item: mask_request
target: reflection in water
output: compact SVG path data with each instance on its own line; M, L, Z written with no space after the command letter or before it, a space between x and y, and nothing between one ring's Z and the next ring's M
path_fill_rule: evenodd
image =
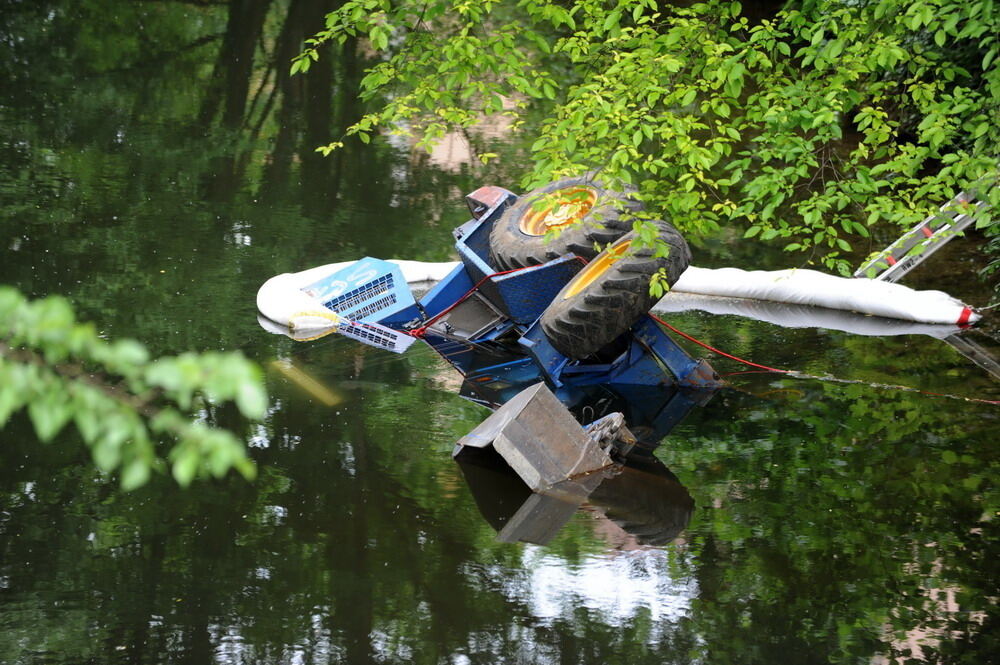
M656 630L667 634L677 623L690 615L692 601L699 597L696 580L675 577L670 571L671 561L677 555L669 549L631 551L587 559L576 566L568 567L562 559L540 548L528 548L523 564L530 569L527 585L516 592L529 594L533 615L543 622L552 622L582 608L594 613L610 626L626 626L638 616L646 616L656 624Z
M662 546L677 538L689 522L694 506L693 499L676 477L658 459L651 457L643 461L632 460L626 465L618 465L576 481L567 481L540 493L532 493L517 476L493 454L476 450L459 456L457 460L482 515L498 533L499 541L548 544L585 501L592 516L599 516L627 534L638 545ZM625 547L614 531L604 530L617 547ZM600 529L601 520L597 520L594 527Z

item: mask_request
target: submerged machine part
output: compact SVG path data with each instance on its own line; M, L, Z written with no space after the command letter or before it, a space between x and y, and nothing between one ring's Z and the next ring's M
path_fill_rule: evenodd
M694 506L686 491L652 453L669 433L695 407L709 401L718 388L692 388L679 385L564 385L554 393L542 383L523 386L541 375L535 366L517 362L481 367L470 373L463 385L462 396L496 409L495 413L457 443L453 451L481 512L498 532L498 541L546 544L584 503L600 506L603 515L623 529L640 544L661 545L671 541L685 528Z
M617 460L647 456L693 408L707 404L721 385L711 380L699 385L676 382L661 384L621 381L609 381L598 383L568 381L552 391L560 403L592 437L603 442L615 440L611 452ZM542 372L530 359L480 354L472 358L460 391L461 397L497 410L525 389L544 379ZM614 421L615 414L619 414L625 432L607 432ZM635 372L625 367L619 376L636 376Z
M492 448L520 477L531 490L537 492L550 491L563 481L574 481L612 466L613 462L607 451L575 420L567 409L542 382L522 391L497 410L456 444L453 456L459 458L468 448L483 449Z

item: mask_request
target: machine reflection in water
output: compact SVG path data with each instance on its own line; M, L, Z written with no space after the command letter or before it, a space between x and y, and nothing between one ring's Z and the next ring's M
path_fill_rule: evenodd
M497 463L496 457L484 454L470 454L456 458L482 517L498 532L497 539L502 542L522 542L546 545L585 503L631 536L641 545L658 546L665 545L677 538L688 524L694 508L694 502L687 490L664 464L652 456L640 461L636 459L589 476L583 481L569 481L544 492L533 492L505 465Z

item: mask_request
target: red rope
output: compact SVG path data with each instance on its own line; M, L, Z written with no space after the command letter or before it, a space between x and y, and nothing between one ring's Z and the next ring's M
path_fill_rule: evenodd
M832 380L847 383L861 383L861 382L841 380L821 377L803 373L798 371L773 368L755 363L724 352L709 345L681 331L655 315L649 314L653 319L673 332L690 341L717 354L750 366L759 368L768 372L781 373L803 378L819 380ZM900 389L928 396L941 397L964 400L970 402L992 405L1000 405L1000 400L991 400L938 393L902 386L884 384L879 387ZM753 371L729 373L725 376L753 373Z
M673 332L690 341L701 346L706 349L724 357L737 361L746 365L759 368L770 372L781 373L792 373L792 370L779 369L755 363L722 351L703 342L679 330L654 314L649 314L653 319Z
M426 321L424 325L407 332L409 335L420 338L424 337L428 328L435 322L448 313L467 299L484 283L491 278L517 272L527 268L520 268L498 272L485 276L454 303Z

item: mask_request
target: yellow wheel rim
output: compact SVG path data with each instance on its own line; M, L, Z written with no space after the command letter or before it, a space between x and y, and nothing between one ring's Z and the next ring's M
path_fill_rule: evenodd
M608 270L615 262L624 256L632 241L630 237L619 241L601 253L591 261L568 283L563 299L574 297L589 286Z
M595 189L584 186L577 186L558 190L546 197L545 206L541 211L530 208L520 221L519 228L524 234L532 236L542 236L550 230L562 228L579 221L588 214L596 202L598 197Z

